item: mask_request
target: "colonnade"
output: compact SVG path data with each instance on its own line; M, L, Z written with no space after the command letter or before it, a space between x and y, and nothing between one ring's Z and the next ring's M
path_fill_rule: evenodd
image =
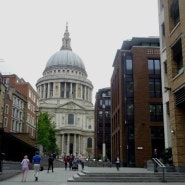
M60 137L61 152L62 156L64 154L70 155L68 154L84 153L83 144L83 136L79 134L72 134L68 133L66 134L61 134Z
M85 85L73 83L71 82L51 82L43 84L39 86L38 87L38 91L40 98L45 99L54 97L57 98L75 98L84 100L91 101L92 97L92 89L89 87Z

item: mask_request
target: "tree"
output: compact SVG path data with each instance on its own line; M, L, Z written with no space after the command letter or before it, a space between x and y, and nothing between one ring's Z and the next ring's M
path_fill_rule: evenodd
M46 112L45 113L41 113L38 115L38 119L37 136L37 143L42 145L45 153L54 152L58 152L58 148L56 144L55 129L55 127L51 120L51 119L50 115Z

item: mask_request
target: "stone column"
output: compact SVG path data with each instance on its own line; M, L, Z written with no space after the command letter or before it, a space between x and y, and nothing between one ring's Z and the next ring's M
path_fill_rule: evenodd
M42 83L41 88L41 97L44 98L44 85Z
M65 151L66 155L67 153L64 148L64 142L65 144L64 140L65 142L64 138L65 140L65 136L66 135L62 134L62 141L61 154L63 155Z
M71 153L69 153L70 139L70 134L67 134L67 152L66 150L67 155Z
M70 83L70 98L73 98L72 91L72 83Z
M64 98L66 98L66 82L64 82Z
M48 91L47 95L48 97L46 98L50 98L51 94L50 96L50 83L48 83Z
M79 153L83 152L81 150L81 137L79 133L78 138L78 147Z
M84 91L84 99L87 100L87 98L88 98L86 93L87 89L87 86L85 86Z
M42 98L46 98L46 84L44 84L44 97Z
M75 156L77 152L76 149L76 134L74 134L74 152Z

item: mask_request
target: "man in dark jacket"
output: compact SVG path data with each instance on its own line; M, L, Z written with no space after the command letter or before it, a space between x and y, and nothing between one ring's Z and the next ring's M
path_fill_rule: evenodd
M53 173L54 171L53 170L53 166L54 158L52 154L50 154L48 160L48 171L47 171L49 174L50 166Z
M157 159L161 158L160 157L156 148L155 148L152 155L152 158ZM158 165L154 160L154 172L158 172L158 168L157 170Z

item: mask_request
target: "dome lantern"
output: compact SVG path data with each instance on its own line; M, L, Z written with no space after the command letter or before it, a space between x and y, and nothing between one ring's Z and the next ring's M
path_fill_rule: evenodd
M59 51L53 54L49 59L46 65L45 69L43 73L44 73L50 70L55 69L59 69L66 68L70 69L70 68L74 70L75 69L79 71L80 71L85 74L85 76L87 75L86 71L85 66L82 60L77 54L72 51L71 44L71 40L69 36L70 35L68 31L68 25L66 22L66 28L63 39L62 40L62 46Z

